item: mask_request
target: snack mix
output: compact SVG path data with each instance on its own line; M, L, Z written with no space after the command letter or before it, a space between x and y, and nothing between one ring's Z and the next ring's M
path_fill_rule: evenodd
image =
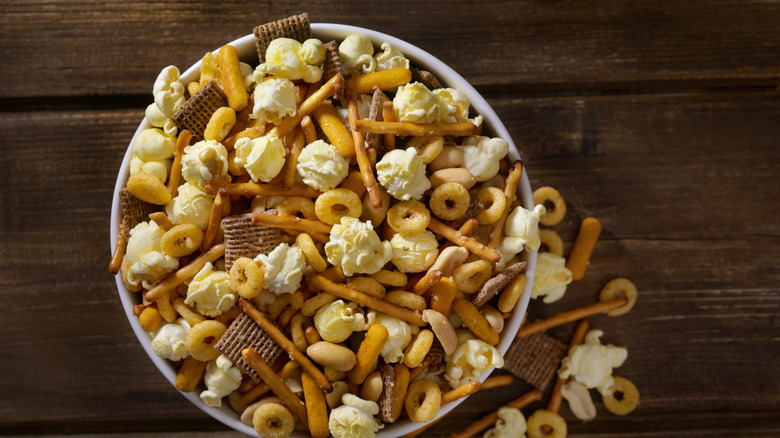
M443 404L476 391L482 373L505 366L496 345L525 285L523 253L540 250L539 222L546 210L543 204L526 211L515 198L523 163L509 163L507 141L483 133L482 121L459 91L445 87L429 72L415 68L399 50L386 42L376 45L364 35L353 34L338 42L313 39L307 14L301 14L254 28L259 64L242 63L231 45L204 55L198 80L183 84L176 66L164 67L153 86L154 101L145 112L150 125L134 141L128 184L122 198L123 220L111 268L142 301L134 309L156 355L173 362L178 371L176 386L183 391L199 391L204 404L218 408L225 402L262 437L285 437L299 429L316 437L367 438L405 416L415 422L430 422ZM599 344L600 331L594 331L564 359L559 373L609 396L614 383L611 371L626 359L625 349ZM560 298L573 278L562 257L543 253L532 292L549 303ZM502 408L488 436L520 436L535 425L516 408ZM564 346L559 343L554 364L560 364Z

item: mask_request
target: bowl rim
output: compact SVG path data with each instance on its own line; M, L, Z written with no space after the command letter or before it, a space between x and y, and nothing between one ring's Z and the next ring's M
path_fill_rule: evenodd
M498 136L509 144L509 156L513 161L521 159L519 152L507 130L497 115L480 93L459 74L436 57L414 45L398 38L378 31L355 26L332 23L311 23L312 36L324 41L343 40L348 34L357 33L365 35L378 47L385 41L398 49L416 65L435 73L442 83L461 92L466 96L475 112L483 117L483 123ZM202 411L225 425L250 436L257 436L253 427L243 423L225 400L220 408L206 406L200 398L198 390L186 393L180 391L175 387L176 372L172 363L156 355L151 348L149 334L142 329L137 317L133 313L133 306L138 303L138 293L129 293L122 281L120 273L115 278L118 293L128 320L143 349L157 368L176 390ZM495 347L504 355L514 339L514 334L519 328L529 303L537 261L537 254L526 251L521 254L527 263L525 274L528 281L504 329L499 344ZM119 229L120 215L119 191L126 186L133 146L139 134L151 126L144 116L130 141L117 176L111 210L110 239L112 254L115 249ZM376 433L377 438L389 438L403 435L423 427L426 423L413 423L406 418L395 423L387 425ZM254 35L249 34L225 44L235 46L241 59L256 58ZM530 182L525 168L519 182L519 197L524 208L532 209L534 205ZM184 84L195 79L200 70L201 61L199 60L179 76ZM433 422L437 421L467 399L463 398L441 407ZM310 435L295 430L291 437L304 438ZM480 375L479 381L483 382L494 370L488 370Z

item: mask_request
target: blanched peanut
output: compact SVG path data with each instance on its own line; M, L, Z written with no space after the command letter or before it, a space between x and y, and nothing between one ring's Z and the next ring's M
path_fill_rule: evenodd
M445 183L452 182L460 184L467 189L469 189L475 185L476 180L469 170L464 168L449 168L445 169L442 169L435 172L429 177L433 189Z
M445 146L442 150L436 157L435 159L428 164L428 170L431 172L435 172L442 169L455 168L459 167L463 162L463 151L457 147L451 146Z
M338 371L349 371L356 365L356 357L354 352L343 346L325 341L321 341L307 347L306 354L313 360L321 365L332 368Z
M381 374L379 371L374 371L366 378L361 387L360 396L362 399L377 402L383 390L383 382Z
M458 344L458 339L455 330L450 323L448 318L438 311L427 309L422 312L423 320L429 323L434 333L439 340L446 354L451 356L455 351Z
M503 329L504 325L504 319L502 313L500 312L494 307L488 304L484 304L480 309L490 325L491 330L495 333L500 334Z

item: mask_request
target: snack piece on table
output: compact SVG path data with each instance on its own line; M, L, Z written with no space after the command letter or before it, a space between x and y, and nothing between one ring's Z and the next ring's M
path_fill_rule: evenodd
M568 285L572 280L571 272L565 266L565 258L549 253L544 252L538 255L536 272L531 298L543 297L543 303L551 303L562 298L566 291Z
M311 30L309 18L306 12L301 14L292 16L257 26L253 30L259 61L264 62L268 46L274 39L281 38L287 38L294 39L301 43L311 38Z
M189 130L192 134L193 139L196 141L204 140L203 134L211 117L219 108L228 106L227 98L215 80L211 80L186 101L174 114L171 119L180 130Z
M241 257L245 257L253 259L260 254L268 254L276 248L281 242L282 230L278 228L266 227L255 225L252 221L253 213L248 213L243 215L231 216L222 219L222 226L224 230L225 250L225 261L226 269L229 270L235 260ZM275 214L276 210L267 210L265 214Z
M122 188L119 193L120 204L122 220L124 225L125 238L129 237L129 233L138 223L149 221L149 214L161 211L162 207L158 205L152 204L141 200L131 194L127 188Z
M284 350L275 342L245 313L241 313L231 324L217 343L214 348L225 356L244 373L251 377L255 382L260 383L261 379L255 370L246 363L242 356L242 351L247 348L251 348L258 352L266 363L273 364L281 355Z
M566 352L567 346L558 340L543 333L539 332L529 336L515 340L504 355L505 369L521 379L543 391L555 375L557 368Z
M573 348L567 357L563 359L558 375L564 379L571 377L578 382L582 383L588 388L596 388L604 396L610 396L614 390L614 379L612 375L613 368L620 367L627 358L627 352L626 348L609 345L602 345L599 339L604 333L600 330L591 330L586 334L584 343Z
M477 308L480 308L494 297L501 291L518 275L526 268L526 262L519 262L505 268L486 282L478 293L477 293L472 302Z
M483 438L526 438L527 425L523 414L519 409L508 407L501 407L497 412L497 418L494 427L488 430L484 433Z
M502 259L497 266L501 267L515 255L525 250L529 252L537 252L542 243L539 234L539 220L541 216L546 210L543 205L536 205L533 210L528 210L520 206L516 207L508 216L505 223L503 232L504 238L502 239L498 248L502 255Z

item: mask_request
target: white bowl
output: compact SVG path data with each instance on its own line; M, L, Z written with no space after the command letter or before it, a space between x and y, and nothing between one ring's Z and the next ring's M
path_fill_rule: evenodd
M504 125L483 97L462 77L452 69L432 55L413 45L383 33L358 27L337 24L311 23L313 36L325 42L333 40L341 41L349 34L358 33L368 36L377 48L384 42L388 42L407 56L414 65L430 71L445 85L456 89L467 97L474 111L483 116L485 125L484 131L490 135L502 138L509 144L509 156L512 161L520 159L519 153ZM152 361L174 388L177 372L172 363L157 356L151 349L149 335L141 327L136 316L132 312L133 306L140 303L140 293L131 293L125 288L120 275L116 275L116 281L119 295L127 317L144 350ZM506 323L497 349L503 354L507 351L521 323L529 302L537 261L536 253L526 253L525 258L528 264L526 270L528 282L513 314ZM116 244L120 220L119 191L126 186L132 154L132 146L141 131L152 126L144 118L130 142L117 177L113 200L110 233L112 253ZM251 436L257 436L252 426L244 425L225 399L221 408L208 407L199 398L200 389L182 395L206 413L229 427ZM377 433L377 438L390 438L400 436L420 428L423 424L404 419L396 423L387 425ZM229 43L237 49L240 59L256 59L254 36L250 34ZM533 199L529 180L525 170L519 183L519 197L525 208L533 209ZM180 75L183 84L199 79L200 60ZM441 407L436 419L446 414L466 399L461 399ZM291 436L303 438L310 435L295 431ZM490 375L490 371L482 374L478 380L483 381Z

